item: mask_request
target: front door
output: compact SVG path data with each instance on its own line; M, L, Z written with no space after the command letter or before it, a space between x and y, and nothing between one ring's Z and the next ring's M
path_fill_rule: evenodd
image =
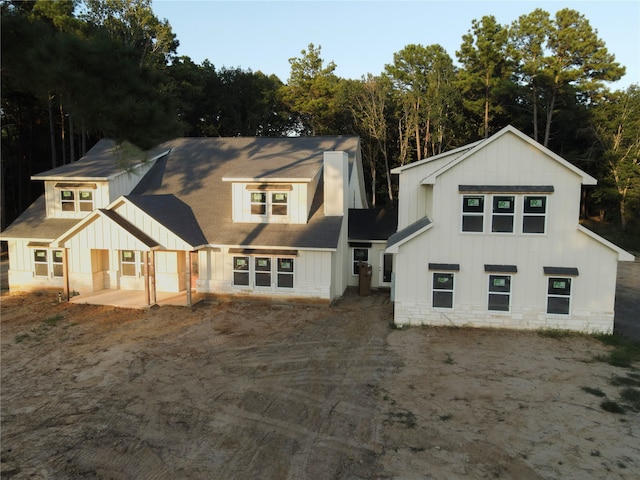
M379 281L381 286L385 286L390 287L391 283L393 258L393 254L388 254L384 252L380 252L380 269L379 267L380 275Z

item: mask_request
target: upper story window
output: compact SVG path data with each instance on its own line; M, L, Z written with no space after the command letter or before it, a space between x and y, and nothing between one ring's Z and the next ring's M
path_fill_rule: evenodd
M547 196L525 196L524 201L522 223L522 232L524 233L545 234L546 214L546 210Z
M93 187L89 185L85 186L72 184L58 184L60 199L60 208L62 212L90 212L94 210L94 194Z
M458 188L462 194L461 231L481 233L488 231L492 233L546 234L546 229L548 194L554 191L553 186L474 186L462 185ZM499 193L488 193L492 190Z
M471 196L465 195L463 197L462 220L462 232L484 232L484 196L482 195Z
M265 216L287 216L289 213L289 196L287 192L279 191L250 191L250 206L252 215Z
M491 231L495 233L513 233L514 229L515 203L515 196L493 196L492 223L492 227Z

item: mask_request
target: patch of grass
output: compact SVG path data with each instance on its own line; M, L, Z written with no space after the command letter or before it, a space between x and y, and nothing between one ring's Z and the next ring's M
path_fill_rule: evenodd
M578 332L568 330L548 328L542 328L535 331L537 334L542 337L558 339L576 336L581 334Z
M400 423L410 430L416 427L416 418L414 413L408 410L403 410L405 411L388 412L388 421Z
M16 335L15 340L16 343L20 343L28 339L31 339L37 342L41 340L46 336L47 332L58 325L64 319L64 315L60 314L57 314L44 320L36 327L31 329L30 333L23 333Z
M580 388L587 393L588 393L595 396L601 397L605 397L606 395L603 391L597 388L587 387L588 386L584 386Z
M613 413L620 414L624 414L625 412L624 408L617 403L617 402L609 400L604 400L600 405L602 409L608 412Z
M447 352L445 352L446 358L444 361L445 364L455 364L455 362L452 358L450 354Z
M621 398L625 400L634 411L640 411L640 390L633 388L626 388L621 391Z
M22 333L17 335L16 334L15 341L16 343L20 343L25 340L31 337L29 333Z
M596 360L605 362L618 367L631 368L634 362L640 361L640 344L624 337L615 334L613 335L594 335L595 338L607 345L614 347L613 350L606 355L599 355L595 357Z
M53 327L57 325L58 323L64 319L64 315L60 314L58 314L44 320L42 323L48 327Z
M453 417L452 414L447 414L443 415L439 415L440 420L443 421L447 421L451 419Z
M632 374L628 374L626 377L614 375L611 379L610 384L614 386L627 386L632 387L636 386L640 387L640 378L638 378L638 375Z

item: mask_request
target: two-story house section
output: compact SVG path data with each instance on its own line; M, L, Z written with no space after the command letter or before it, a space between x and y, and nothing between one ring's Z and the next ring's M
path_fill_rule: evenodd
M399 325L462 325L528 329L553 328L593 332L613 332L617 261L633 261L633 256L578 224L581 185L595 185L595 179L509 125L490 138L392 170L399 176L399 210L398 231L389 238L386 251L394 255L394 322Z
M344 293L349 279L348 209L367 207L358 137L298 137L294 138L179 138L162 144L125 171L118 165L116 151L100 143L79 161L32 177L45 182L45 194L0 236L10 244L10 289L31 290L38 288L63 288L66 293L84 295L113 289L144 292L147 304L157 303L159 292L185 293L189 305L192 293L224 295L314 299L329 302Z

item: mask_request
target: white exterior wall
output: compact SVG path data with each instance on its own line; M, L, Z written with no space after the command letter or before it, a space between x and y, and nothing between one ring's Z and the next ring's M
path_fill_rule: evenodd
M196 289L198 293L227 294L254 296L267 296L275 298L307 298L331 301L332 261L332 251L299 250L294 260L294 288L277 288L275 283L277 273L272 261L272 287L233 286L233 257L243 255L229 253L227 248L223 248L222 251L204 250L199 250L199 276ZM266 256L277 257L277 255L264 255ZM254 271L250 271L251 276Z
M155 251L155 272L156 290L164 292L180 292L186 288L186 253L183 251ZM144 288L144 284L141 286Z
M439 176L433 188L433 228L402 245L395 257L395 322L399 324L421 324L462 325L513 328L564 328L574 330L612 332L617 262L617 253L578 231L580 177L510 133L490 144L468 159ZM491 208L489 194L485 200L485 233L461 233L462 198L458 185L554 185L555 191L547 195L546 234L522 234L523 194L515 194L516 207L513 234L490 233ZM579 276L572 277L571 315L547 315L546 310L548 276L543 273L543 266L578 268ZM487 311L489 272L485 272L484 264L515 265L518 271L512 275L510 312L499 313ZM419 167L401 172L400 188L409 187L400 197L401 218L405 226L424 216L423 203L430 186L417 184L424 174ZM454 308L438 310L431 307L433 271L428 268L429 263L460 264L460 270L454 273ZM413 197L415 205L410 209L405 204Z
M8 240L9 267L8 276L8 283L11 291L33 291L52 288L60 289L64 288L63 278L59 277L53 277L50 269L48 277L34 275L34 249L43 247L28 247L29 240Z
M60 192L65 189L55 187L56 184L61 183L95 184L97 188L86 188L85 190L90 190L93 194L93 208L104 208L110 203L109 194L109 186L107 182L93 181L80 182L54 181L45 181L44 189L46 209L46 214L47 218L76 218L80 219L85 217L92 212L88 211L76 212L62 211L61 206L61 201ZM80 186L78 190L83 190Z
M368 263L372 265L372 271L371 288L390 288L390 284L386 284L382 283L382 272L383 266L381 263L381 253L385 251L386 247L386 241L382 242L372 242L369 251L369 259ZM355 287L359 286L359 275L354 275L352 266L353 264L353 252L354 248L365 248L363 247L349 247L347 262L349 266L348 273L348 285L351 287Z
M130 171L124 171L113 177L109 181L108 202L100 206L100 208L106 207L111 202L121 196L129 195L141 179L151 168L155 164L155 160L150 160L137 165Z

